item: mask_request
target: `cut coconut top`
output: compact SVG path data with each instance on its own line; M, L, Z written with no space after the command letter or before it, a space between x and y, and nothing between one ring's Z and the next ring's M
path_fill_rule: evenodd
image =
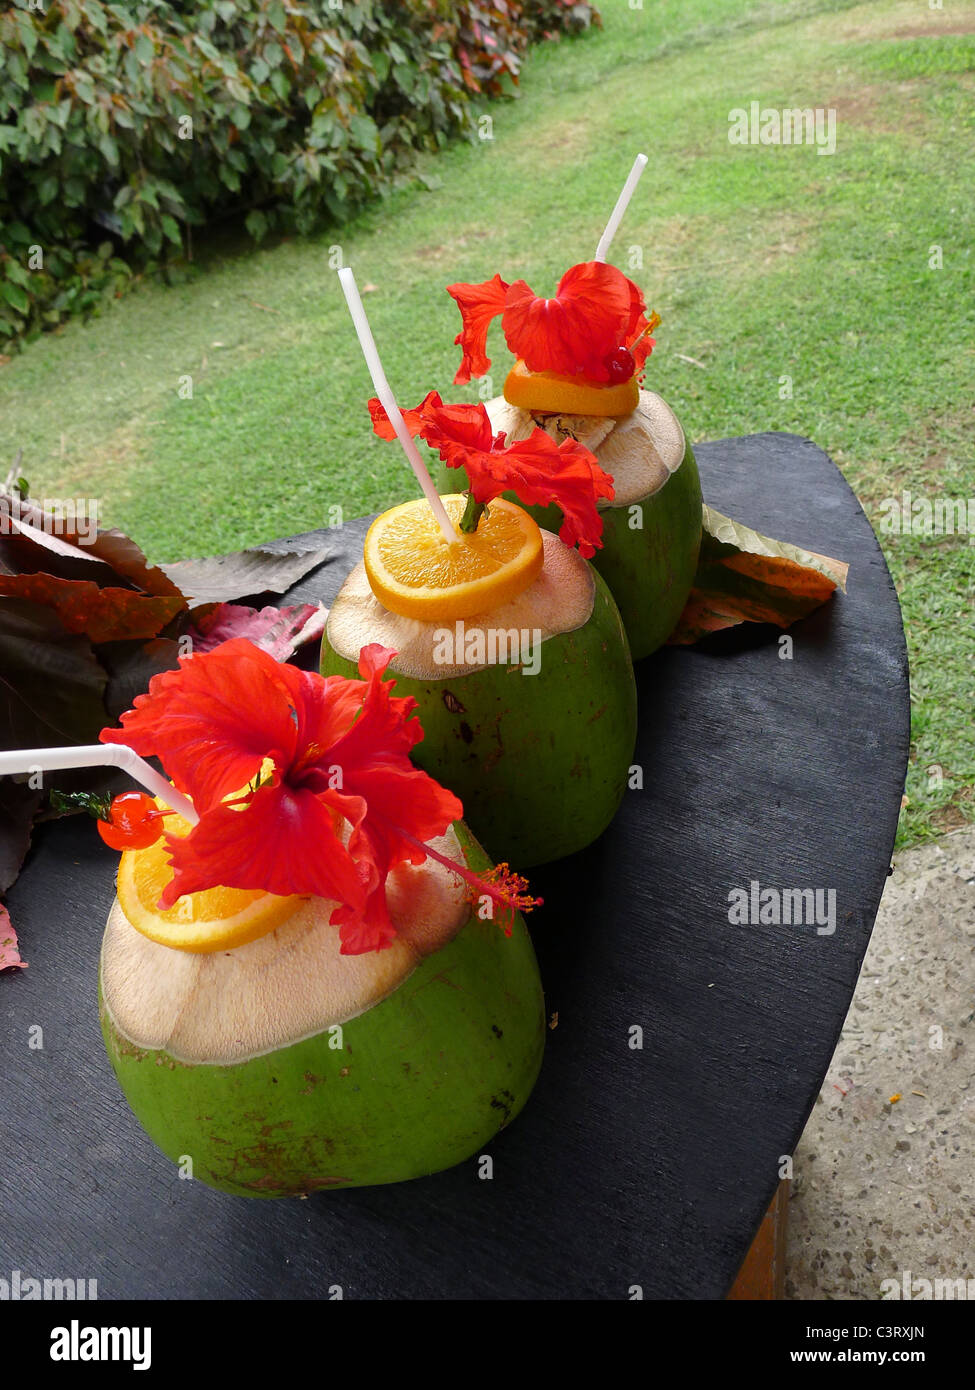
M486 406L494 431L504 430L508 444L527 438L536 427L542 427L557 444L568 438L574 438L592 453L603 468L614 477L615 499L611 503L599 501L600 508L631 505L645 500L661 488L684 459L686 444L683 430L677 418L662 397L653 392L641 391L639 404L633 412L621 418L532 413L512 405L502 395L492 399Z
M388 670L416 680L448 680L499 664L514 664L521 659L521 639L530 644L548 638L583 627L592 614L595 598L595 580L588 564L575 550L566 546L552 533L542 532L544 551L543 569L529 587L493 611L461 621L421 621L389 612L373 595L362 563L351 572L331 608L326 626L327 638L334 652L355 663L363 646L377 642L397 652ZM466 663L464 657L483 652L485 659ZM463 628L459 641L457 627Z
M462 880L429 857L421 866L400 865L387 877L387 903L399 936L388 949L357 955L341 955L339 929L328 922L336 904L321 898L304 899L291 918L273 932L233 950L202 954L173 949L148 939L131 926L116 899L110 914L102 944L101 981L104 1004L117 1030L139 1049L166 1051L180 1062L230 1065L290 1045L365 1012L397 989L424 957L444 947L471 915ZM453 828L430 843L434 849L462 864L465 860Z

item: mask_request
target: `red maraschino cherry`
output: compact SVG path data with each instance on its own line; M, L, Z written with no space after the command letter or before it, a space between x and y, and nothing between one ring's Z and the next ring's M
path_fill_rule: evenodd
M100 836L109 847L118 851L147 848L158 840L163 831L163 817L174 813L167 810L160 810L151 796L144 792L130 791L117 795L111 802L108 821L98 819L97 826Z

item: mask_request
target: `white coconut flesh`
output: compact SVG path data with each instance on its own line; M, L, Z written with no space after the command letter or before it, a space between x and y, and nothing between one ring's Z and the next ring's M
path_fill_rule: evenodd
M614 478L615 497L612 502L600 501L600 508L631 505L644 501L662 488L674 471L680 466L685 454L685 437L679 421L665 401L657 393L641 390L639 404L630 414L619 418L533 412L512 405L501 395L486 404L493 431L505 431L507 444L524 440L539 426L557 443L572 437L594 454L602 468Z
M462 879L429 857L422 866L399 865L387 878L387 903L398 937L389 948L359 955L341 955L339 928L328 923L336 904L322 898L308 898L278 929L241 947L209 953L191 953L153 942L131 926L117 899L112 907L102 944L101 981L104 1005L117 1031L140 1049L165 1051L181 1062L229 1065L282 1048L360 1015L396 991L424 957L442 949L457 933L471 915ZM430 844L442 854L463 865L463 854L452 827Z
M326 627L328 641L335 653L357 663L362 646L377 642L397 652L388 672L423 681L452 679L498 664L494 657L521 650L520 636L526 632L528 642L543 641L584 626L592 614L595 598L595 584L591 568L575 549L566 546L556 535L542 531L544 557L542 570L531 584L513 599L489 612L464 619L461 640L457 640L456 625L452 620L422 621L389 612L373 594L362 562L352 570L331 608ZM487 659L476 665L456 658L482 651ZM447 642L444 633L454 634Z

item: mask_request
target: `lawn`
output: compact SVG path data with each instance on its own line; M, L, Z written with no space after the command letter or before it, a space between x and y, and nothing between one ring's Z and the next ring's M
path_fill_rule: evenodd
M876 525L888 496L975 498L972 391L975 320L970 149L975 133L975 4L817 2L756 4L741 0L644 0L643 9L604 0L604 31L537 50L525 67L519 100L492 106L493 139L459 145L421 166L427 182L397 191L349 226L257 249L230 235L204 246L175 287L147 283L96 320L35 342L0 371L0 458L21 448L34 495L98 497L103 519L127 529L158 560L220 551L322 524L334 505L354 517L412 494L397 451L371 438L364 406L370 386L330 261L338 255L355 268L394 389L410 405L433 385L446 392L457 362L457 312L442 288L448 281L524 276L539 292L592 250L634 151L646 148L652 162L614 248L614 260L639 281L662 318L650 383L671 402L695 441L774 428L809 435L840 464ZM915 707L914 744L901 841L916 842L974 817L973 640L975 549L965 536L882 536L903 604L911 654ZM835 107L837 153L823 157L810 148L729 145L728 114L754 100L768 107ZM477 399L476 382L454 397Z

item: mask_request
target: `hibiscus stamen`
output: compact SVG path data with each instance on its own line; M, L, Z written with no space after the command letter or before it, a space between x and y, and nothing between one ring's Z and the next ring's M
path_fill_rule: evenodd
M465 884L467 901L475 908L482 909L487 899L491 905L490 918L495 920L506 936L511 937L514 917L517 912L526 912L543 903L543 899L528 894L528 880L512 871L506 862L500 863L482 875L476 873L409 835L398 827L396 832L437 862L461 878Z

